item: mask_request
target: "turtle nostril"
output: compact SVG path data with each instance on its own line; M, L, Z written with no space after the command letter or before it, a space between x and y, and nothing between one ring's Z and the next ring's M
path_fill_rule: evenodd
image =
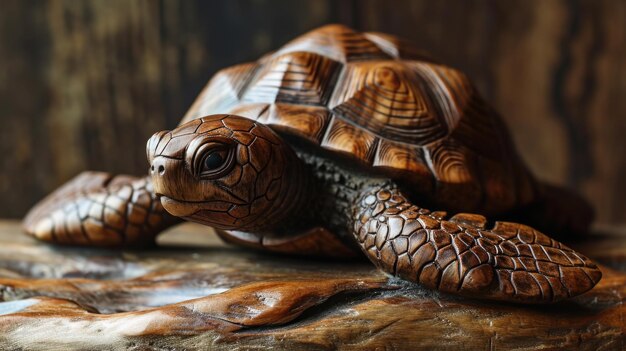
M158 158L154 160L150 166L150 173L154 176L163 176L166 170L166 165L165 162L167 161L162 158Z

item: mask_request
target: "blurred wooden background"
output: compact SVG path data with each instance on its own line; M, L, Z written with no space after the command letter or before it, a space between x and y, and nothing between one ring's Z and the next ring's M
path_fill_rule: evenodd
M406 37L437 59L468 72L484 95L502 112L526 161L541 178L573 187L590 199L598 211L600 223L626 224L626 31L626 1L505 0L501 1L281 0L220 1L124 0L63 1L1 0L0 9L0 217L20 217L38 199L82 170L91 169L142 175L147 168L144 152L145 140L155 131L175 126L205 82L218 68L253 59L304 32L325 23L340 22L361 30L383 31Z

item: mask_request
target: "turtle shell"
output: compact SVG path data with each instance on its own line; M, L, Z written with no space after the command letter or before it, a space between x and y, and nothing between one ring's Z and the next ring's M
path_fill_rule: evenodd
M359 33L340 25L328 25L300 36L256 62L240 64L220 71L213 77L184 117L183 122L206 115L227 113L241 115L268 125L280 132L297 136L334 153L340 153L381 171L396 179L408 182L414 191L435 203L454 210L479 210L489 213L501 212L529 202L534 196L534 181L517 155L503 121L480 97L466 76L458 70L434 62L409 44L393 36L377 33Z

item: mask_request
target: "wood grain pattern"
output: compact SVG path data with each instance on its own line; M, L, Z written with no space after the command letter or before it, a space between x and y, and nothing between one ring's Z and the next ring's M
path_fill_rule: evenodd
M211 113L208 111L227 110L237 104L240 100L242 91L245 86L251 79L257 67L257 63L246 63L226 68L219 71L212 77L188 111L181 122L182 124L193 119L202 117Z
M516 152L505 125L497 114L480 96L467 77L458 70L427 60L406 60L399 56L399 50L418 52L410 43L389 35L375 33L368 36L341 25L327 25L304 34L286 44L276 52L265 55L254 64L245 64L221 71L210 81L183 120L215 113L238 113L285 132L319 143L321 147L353 157L365 164L379 167L396 177L403 177L422 196L447 209L482 211L487 214L500 214L538 199L533 180ZM400 155L420 154L428 158L422 162L417 158L403 157L404 162L386 162L380 158L382 141L395 144L394 152ZM379 45L396 53L387 57L359 53L373 53L368 47ZM424 165L428 166L428 172L411 173L412 168L422 170ZM355 58L348 58L354 50ZM314 114L302 113L308 109ZM327 122L330 113L334 117Z
M257 253L223 245L202 226L185 224L169 231L161 240L161 250L127 251L123 254L100 250L59 248L55 249L18 234L20 224L0 220L0 348L39 350L107 350L112 348L204 350L209 346L217 350L272 348L295 350L355 350L385 348L419 350L447 350L457 348L501 350L540 348L590 350L621 350L626 342L623 316L625 312L626 276L623 271L601 266L604 276L601 282L587 294L553 306L532 307L501 303L488 303L431 292L387 278L367 262L344 263L325 260L310 261ZM622 230L579 244L581 249L595 259L612 263L613 267L623 266L625 250Z
M249 101L253 102L284 103L325 106L327 102L340 67L338 63L326 57L311 52L304 46L302 51L275 56L265 61L242 98L244 102Z
M320 143L330 119L330 112L325 108L313 107L300 105L284 104L273 104L270 109L267 118L260 118L259 121L278 130L284 131L288 134L294 134L306 139L308 139L316 145Z
M327 128L326 133L321 143L322 147L353 157L367 164L371 162L378 146L379 139L374 135L339 118L333 116Z
M426 95L431 86L417 86L415 79L410 73L409 69L401 62L387 61L366 62L348 64L338 84L337 89L330 106L335 113L349 120L362 127L386 138L412 144L423 145L442 138L446 135L448 130L447 126L442 126L431 102L426 100Z
M257 116L252 118L220 113L193 119L170 131L156 132L146 145L151 179L129 180L113 188L104 183L102 191L79 191L77 195L62 190L51 196L58 201L60 212L49 199L34 209L24 222L29 233L47 241L64 244L134 245L151 242L156 233L170 223L168 214L216 228L227 241L251 247L301 255L320 254L342 257L355 244L346 237L351 232L370 259L385 272L446 292L491 299L527 302L554 302L588 292L602 276L594 263L532 228L521 224L498 222L492 229L481 226L458 226L443 219L444 214L433 214L403 196L397 183L403 173L414 182L401 185L420 203L425 201L447 210L502 214L527 205L522 199L548 203L537 191L517 198L517 184L532 181L497 114L480 98L465 76L457 71L431 62L370 59L353 63L349 54L340 76L335 79L339 64L317 53L360 53L368 39L345 26L331 25L311 31L258 61L259 65L239 65L218 75L194 104L195 108L222 104L213 99L225 96L225 108L237 109L241 100L244 109ZM538 216L538 224L553 223L559 234L573 231L571 218L591 218L591 210L583 202L581 206L552 201L561 214ZM287 133L294 131L313 141L326 125L324 137L309 156L295 136L284 139L260 120L279 122ZM379 157L380 141L388 141L403 162L385 163L383 170L399 167L381 178L370 165L394 156ZM333 116L327 127L324 118L312 126L295 109L323 108L326 103ZM361 168L347 165L342 155L361 160ZM425 188L420 179L435 179L434 188ZM225 92L211 93L222 81L226 86ZM556 193L569 197L566 191L555 188ZM334 91L332 100L328 103L329 91ZM331 189L314 189L317 184ZM409 169L418 169L412 178ZM335 151L331 155L318 148ZM68 189L78 188L70 182Z
M0 15L0 69L0 151L14 156L0 159L0 214L19 218L40 198L85 169L96 169L116 174L145 174L143 142L156 130L175 126L214 72L235 63L248 61L275 49L293 37L325 23L340 22L359 30L382 32L402 36L435 58L467 73L487 100L501 111L525 160L540 178L579 190L592 202L602 223L621 223L626 206L625 162L621 156L626 128L621 117L626 109L622 67L626 57L624 41L626 5L618 1L539 1L482 1L459 4L455 1L398 0L393 7L380 0L242 1L238 2L170 1L113 1L99 2L5 0ZM128 132L120 136L115 131L123 129Z
M363 34L367 39L373 42L382 50L390 56L399 59L421 60L426 61L430 60L430 56L425 52L416 48L413 43L411 43L401 38L384 33L376 32L368 32Z
M319 169L302 155L297 160L291 146L265 126L248 118L231 115L213 115L191 121L170 132L159 132L147 143L155 192L161 196L164 208L176 216L226 230L219 234L225 241L250 247L299 255L318 254L340 257L352 251L341 243L341 228L353 227L352 234L370 260L387 273L445 292L490 299L525 302L554 302L579 295L591 289L601 279L601 273L590 260L529 226L502 221L488 227L486 217L463 214L448 220L444 212L431 212L406 198L392 180L381 180L367 171L355 174L340 167L344 160L336 156L321 160ZM501 190L497 181L512 181L511 187L515 186L515 179L500 179L502 165L495 163L482 167L492 161L486 158L478 163L479 156L450 137L429 151L429 162L436 167L435 178L455 176L445 181L458 185L454 192L443 193L438 185L436 197L449 196L449 201L459 203L466 198L476 201L475 207L483 209L508 201L513 207L516 195ZM333 117L322 145L342 153L368 157L381 141L376 138L369 146L367 137L374 135L339 118ZM413 161L429 174L415 174L429 179L430 171L419 157L420 148L403 145L395 149L389 143L387 158L378 156L377 160L410 160L406 150L414 153ZM566 224L570 217L585 217L586 213L579 214L574 202L564 205L557 201L548 201L564 210L565 220L548 210L544 221ZM220 162L224 165L205 174L205 161L212 153L224 150ZM318 197L325 190L309 188L309 184L321 185L324 179L333 179L325 186L330 188L330 198ZM339 217L339 227L333 228L333 220L323 215L324 210L315 210L319 206L328 208L331 216ZM489 174L482 179L494 179L494 182L479 182L478 172ZM286 231L294 231L291 236L280 236ZM493 186L490 192L482 186ZM467 210L467 203L458 207ZM304 227L307 222L313 229Z
M373 163L374 167L388 167L395 170L402 169L408 171L413 174L418 174L419 179L423 178L425 183L428 183L428 179L432 176L432 172L428 166L423 154L423 149L418 147L412 148L407 148L404 144L384 139L383 138L377 148Z
M432 214L402 195L395 181L411 178L409 169L417 169L412 183L402 185L417 199L454 211L476 210L489 215L505 213L527 205L522 199L550 202L534 189L515 186L533 181L518 155L499 116L485 103L462 73L432 62L382 59L368 49L378 45L363 35L344 26L330 24L307 33L260 59L257 64L241 65L219 72L194 104L188 116L198 115L194 109L240 109L252 114L252 119L229 114L215 114L186 121L174 130L157 132L146 144L151 179L130 179L92 189L92 181L78 178L37 206L25 219L27 233L53 243L104 246L149 244L160 230L174 222L170 215L214 227L226 241L250 247L295 254L352 255L346 232L350 230L369 259L386 272L440 291L499 300L530 302L554 302L587 292L601 279L601 273L591 261L532 228L520 224L497 222L493 228L464 224L460 226L443 219L446 214ZM571 218L592 218L588 206L551 201L561 215L538 216L538 224L553 222L559 233L572 232ZM317 142L326 126L323 140L312 147L330 149L336 154L326 155L322 149L307 155L293 135L285 140L260 120L282 126L282 130ZM344 167L340 154L386 170L400 166L381 179L373 169ZM328 108L322 119L295 112L300 105L300 110ZM420 179L435 179L434 187L427 188ZM329 57L342 56L343 67ZM381 142L387 142L386 155L380 151ZM332 189L312 189L321 183ZM556 195L568 193L555 187ZM533 193L515 196L526 189ZM331 197L321 195L331 190ZM383 162L395 159L405 162ZM332 110L332 119L325 123Z
M368 40L363 34L342 25L328 25L323 28L314 30L289 42L276 53L281 54L297 52L302 50L307 51L313 50L320 55L329 57L336 61L344 63L365 60L383 60L391 58L387 54L372 42Z
M359 8L357 18L368 29L401 35L429 50L432 56L464 71L473 79L479 90L500 111L513 132L514 139L532 170L541 178L580 190L587 198L591 199L601 222L623 222L623 183L617 184L623 176L623 158L616 162L611 150L618 144L623 150L623 130L624 92L621 66L626 56L624 40L626 4L607 1L506 1L465 3L460 5L451 1L429 2L400 1L395 5L404 6L402 12L388 7L377 1L368 0Z

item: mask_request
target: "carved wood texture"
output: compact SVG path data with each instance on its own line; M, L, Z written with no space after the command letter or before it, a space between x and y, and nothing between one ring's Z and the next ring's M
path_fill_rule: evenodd
M23 223L25 231L38 239L59 244L116 247L132 246L137 247L154 245L155 236L164 229L180 221L165 211L153 192L151 179L126 176L113 177L109 174L97 172L83 172L43 200L29 212Z
M199 222L220 229L233 229L252 232L262 231L295 218L287 218L308 196L307 178L300 176L302 165L292 149L268 127L249 119L231 115L213 115L194 120L172 131L156 133L148 142L148 157L155 189L167 211L181 218ZM217 177L202 178L201 167L206 153L216 147L223 149L225 162L221 172Z
M424 61L412 61L391 57L365 36L344 26L328 25L305 34L260 60L256 67L246 64L224 70L213 79L185 119L174 131L157 132L148 142L147 151L153 181L129 180L129 184L73 194L63 190L40 206L52 209L36 210L26 219L28 233L52 242L109 246L140 244L143 236L149 241L171 222L164 209L174 216L235 233L228 241L285 252L294 249L306 253L328 253L340 256L335 250L339 245L341 253L351 251L336 239L327 250L319 250L324 238L315 234L329 234L324 228L326 219L306 214L309 201L315 201L310 174L289 144L264 123L281 130L280 122L307 140L323 135L316 146L350 155L370 165L396 165L411 177L417 191L425 189L438 206L450 209L479 210L489 213L506 211L534 197L530 176L517 156L505 127L495 112L479 98L465 76L454 69ZM575 253L530 228L516 224L498 224L491 233L485 227L461 228L427 215L417 218L419 209L400 195L393 196L384 188L375 195L386 193L390 197L365 196L374 213L356 214L354 233L372 260L387 272L443 291L498 299L547 302L575 296L592 288L601 277L592 262L582 260ZM233 103L232 109L249 117L221 114L198 117L219 105ZM204 165L210 153L218 156L217 168L209 169ZM422 179L435 179L434 189L425 188ZM281 242L281 236L298 238L298 243ZM417 235L409 252L407 237ZM325 162L345 162L338 157ZM425 218L432 218L435 223L422 223ZM342 227L351 227L350 218ZM390 41L387 49L400 41ZM369 178L367 172L357 177ZM154 203L159 196L162 204Z
M392 175L406 178L418 191L448 208L485 211L489 213L501 212L531 201L535 195L532 180L518 156L497 114L485 104L464 74L454 69L423 59L411 45L390 35L375 33L359 33L344 26L328 25L310 32L288 43L274 53L263 57L256 63L241 64L218 72L206 87L183 119L183 123L197 117L218 113L233 113L253 119L288 133L295 134L330 150L348 155L365 164L380 168Z
M480 215L458 214L446 220L446 212L432 212L414 205L397 191L383 187L367 190L355 211L354 234L370 260L385 271L434 289L457 294L527 302L553 302L581 294L592 288L600 279L602 274L595 264L582 255L530 227L516 223L498 222L490 229L487 225L487 220Z

